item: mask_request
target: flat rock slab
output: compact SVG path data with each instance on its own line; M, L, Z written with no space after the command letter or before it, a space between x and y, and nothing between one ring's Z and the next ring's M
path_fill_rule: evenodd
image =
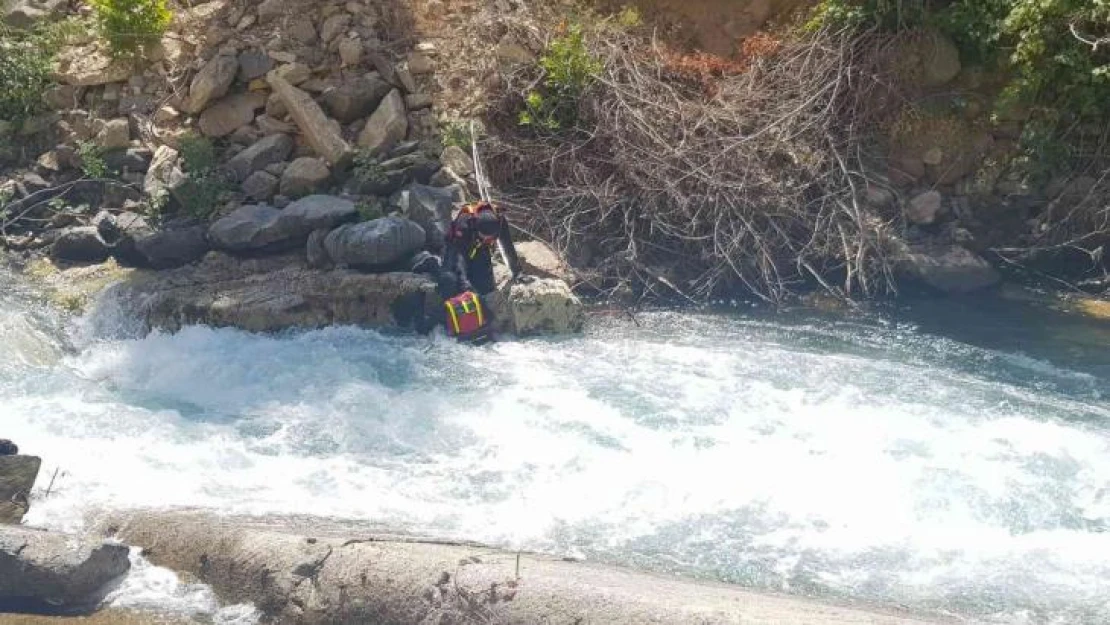
M130 569L127 546L98 540L16 526L0 526L0 611L5 611L4 604L32 609L36 606L74 607L95 606L102 598L110 583L122 576Z

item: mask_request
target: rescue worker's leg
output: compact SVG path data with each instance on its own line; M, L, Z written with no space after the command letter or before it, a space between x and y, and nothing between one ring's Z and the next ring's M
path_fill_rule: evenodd
M486 248L480 248L474 258L467 258L467 277L475 292L481 295L487 295L496 290L496 286L490 250Z

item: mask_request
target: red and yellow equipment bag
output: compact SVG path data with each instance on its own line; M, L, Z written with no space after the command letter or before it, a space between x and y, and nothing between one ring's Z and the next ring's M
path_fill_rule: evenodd
M447 316L446 322L448 335L460 338L466 338L482 330L486 324L486 316L479 298L474 292L468 291L445 301Z

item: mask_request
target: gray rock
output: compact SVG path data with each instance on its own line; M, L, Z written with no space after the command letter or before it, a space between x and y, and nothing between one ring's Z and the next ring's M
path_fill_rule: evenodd
M0 439L0 456L10 456L18 454L19 450L17 445L9 439Z
M340 226L328 234L324 242L328 255L334 263L356 267L385 267L410 257L422 247L426 239L425 231L413 221L399 217L390 216L365 222Z
M269 200L276 194L279 184L279 179L275 176L262 170L253 173L243 182L242 187L243 191L251 198L256 201L264 202Z
M38 457L23 455L13 455L19 451L12 442L5 439L5 453L0 456L0 524L19 524L30 506L30 494L36 480L42 462Z
M460 176L464 177L474 172L473 162L471 156L466 151L456 145L451 145L444 148L440 156L440 160L445 167L449 167L453 171Z
M285 161L293 151L294 145L293 139L287 135L278 134L265 137L261 139L235 156L226 163L225 168L235 182L242 182L251 174L275 163Z
M445 187L456 186L460 188L466 188L467 184L465 180L448 167L441 167L431 178L428 184L435 187Z
M304 92L294 87L275 72L269 72L268 80L275 93L279 95L311 147L332 166L343 164L349 161L353 153L351 148L343 138L338 124L326 116L321 108Z
M177 193L187 182L187 178L178 164L179 153L171 147L163 145L158 147L154 154L144 180L144 192L148 198L165 201Z
M433 65L431 59L425 55L419 52L411 52L408 57L408 70L414 75L419 75L433 72Z
M314 230L322 228L330 229L357 218L357 211L353 202L338 197L325 195L311 195L295 201L282 210L275 227L287 238L304 240Z
M130 148L125 150L112 150L103 154L104 161L109 170L122 173L140 173L145 174L152 160L152 152L144 148Z
M906 272L932 287L947 293L967 293L991 287L1001 281L1001 276L987 261L967 249L954 245L915 245L907 248L901 256L901 264Z
M280 66L273 73L295 86L304 83L310 79L312 75L311 69L306 64L294 62Z
M932 32L927 35L927 41L922 45L924 76L924 82L926 86L934 87L946 84L956 77L962 69L961 65L958 46L947 36L938 32Z
M125 118L108 120L97 134L95 141L97 146L104 150L124 149L130 146L130 129L128 120Z
M247 205L239 208L212 224L208 232L208 238L216 248L236 252L257 250L273 246L283 241L275 226L281 211L266 205Z
M267 99L266 108L266 114L274 119L279 120L287 115L288 111L281 99L276 93L271 93Z
M328 18L323 24L320 30L320 37L324 44L330 43L350 26L351 20L351 15L344 13L338 13Z
M61 16L67 4L66 0L13 0L9 2L0 3L0 16L5 24L12 27L25 30L31 28L38 22L45 20L50 20Z
M431 96L425 93L412 93L404 97L404 101L406 108L410 111L415 111L428 108L432 106L433 100Z
M287 0L264 0L258 7L259 20L263 23L269 22L285 13L287 5Z
M273 67L273 61L266 53L260 50L248 50L240 54L238 58L239 65L238 78L241 82L248 83L253 80L264 77Z
M326 163L322 159L310 157L303 157L295 160L285 168L280 181L280 194L290 197L300 197L317 190L331 177L331 172Z
M288 28L289 35L302 44L307 45L313 44L317 41L318 35L310 17L306 15L302 15L294 17Z
M942 197L940 193L936 191L930 191L920 194L911 199L904 211L907 219L915 224L922 225L927 225L935 222L941 207Z
M265 106L266 95L256 92L251 92L232 95L222 100L206 109L199 117L199 128L204 135L210 137L223 137L229 135L252 122L255 116L255 112Z
M201 259L209 249L205 225L195 225L187 227L163 230L135 239L134 247L141 261L137 264L142 267L161 270L179 267L193 263Z
M82 226L69 228L60 232L55 240L51 249L51 256L56 260L73 262L96 263L105 261L110 254L110 249L100 236L95 226Z
M402 86L397 79L395 70L393 64L377 49L365 50L365 55L382 79L391 84L398 87Z
M425 245L431 249L439 249L443 247L454 207L454 197L450 190L418 184L414 184L400 192L398 200L399 207L405 217L418 224L426 233Z
M338 45L338 51L342 67L350 67L357 66L361 63L364 47L360 39L356 38L343 38Z
M329 114L340 122L346 124L365 117L374 112L385 97L389 94L392 89L390 85L375 74L367 76L357 77L324 92L323 97L323 104Z
M330 230L328 229L316 229L309 236L306 247L306 259L308 267L315 269L323 269L330 268L332 263L324 244L325 239Z
M398 90L394 89L384 98L368 121L365 127L360 134L358 141L359 146L367 149L373 154L383 154L387 152L395 145L404 139L408 131L407 111L403 98Z
M278 120L265 114L257 117L255 121L263 135L284 134L292 134L296 132L297 128L294 124Z
M103 211L94 218L93 223L104 242L115 249L126 245L126 240L134 239L151 234L155 231L141 214L130 212L124 212L114 215Z
M184 105L184 111L193 114L197 114L203 111L209 103L226 95L239 69L239 63L236 57L224 55L217 55L206 64L194 78L190 86L189 95Z
M56 533L13 526L0 527L0 599L43 607L82 607L95 606L107 592L109 583L124 575L130 568L127 546Z
M578 332L583 328L585 320L585 310L581 301L574 295L565 281L542 277L526 284L512 284L499 291L493 299L497 318L503 329L521 336L548 334L565 334Z

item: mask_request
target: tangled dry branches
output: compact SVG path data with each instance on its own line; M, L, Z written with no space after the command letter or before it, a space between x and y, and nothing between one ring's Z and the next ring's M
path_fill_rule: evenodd
M744 72L721 72L707 96L703 76L692 77L668 59L667 51L627 34L609 32L590 41L591 52L604 63L604 71L578 104L579 126L552 136L524 136L514 125L513 112L539 78L525 70L506 77L509 88L494 124L513 140L492 140L485 148L498 186L517 190L513 198L532 230L553 241L580 265L594 268L593 284L602 289L635 282L660 295L677 293L692 300L703 300L742 288L768 301L779 301L803 284L818 285L844 298L893 291L890 232L895 215L883 215L864 205L868 131L888 113L899 93L881 69L882 52L891 39L826 31L806 41L777 46L750 60Z

